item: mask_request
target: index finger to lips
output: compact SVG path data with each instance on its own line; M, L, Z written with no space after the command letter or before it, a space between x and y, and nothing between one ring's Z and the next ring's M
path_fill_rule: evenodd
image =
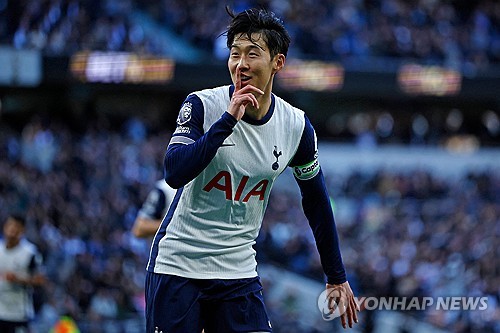
M239 66L236 68L235 87L235 91L237 91L241 89L241 72Z

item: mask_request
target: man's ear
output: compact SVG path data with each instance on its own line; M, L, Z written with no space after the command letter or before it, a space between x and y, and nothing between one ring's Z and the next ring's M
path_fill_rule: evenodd
M273 70L273 74L275 74L281 70L284 66L285 65L286 57L282 54L280 53L275 56Z

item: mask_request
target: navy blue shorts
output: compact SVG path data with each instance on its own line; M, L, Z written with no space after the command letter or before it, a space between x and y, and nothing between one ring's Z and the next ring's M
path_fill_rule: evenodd
M245 279L225 280L216 279L210 280L191 279L170 275L159 274L148 272L146 279L146 333L199 333L204 329L205 333L230 332L272 332L271 325L264 304L261 285L259 277Z
M28 322L25 321L21 322L12 322L0 320L0 332L3 333L23 333L23 332L27 333L28 331Z

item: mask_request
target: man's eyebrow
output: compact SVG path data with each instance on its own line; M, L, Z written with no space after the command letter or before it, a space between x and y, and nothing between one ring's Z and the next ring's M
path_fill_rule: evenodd
M255 43L251 43L253 44L243 47L244 48L255 49L259 49L263 51L265 51L265 49L259 45ZM234 43L231 46L231 48L236 48L241 49L241 48L238 44Z

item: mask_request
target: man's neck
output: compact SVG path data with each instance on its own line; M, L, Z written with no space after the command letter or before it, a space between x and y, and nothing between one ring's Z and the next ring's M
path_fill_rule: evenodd
M18 241L7 241L5 244L6 248L9 249L15 248L20 242Z
M268 96L264 96L260 99L259 100L259 109L254 108L253 106L248 105L245 111L245 114L252 118L256 120L260 120L265 117L265 116L269 111L269 110L271 103L271 99L270 95Z

